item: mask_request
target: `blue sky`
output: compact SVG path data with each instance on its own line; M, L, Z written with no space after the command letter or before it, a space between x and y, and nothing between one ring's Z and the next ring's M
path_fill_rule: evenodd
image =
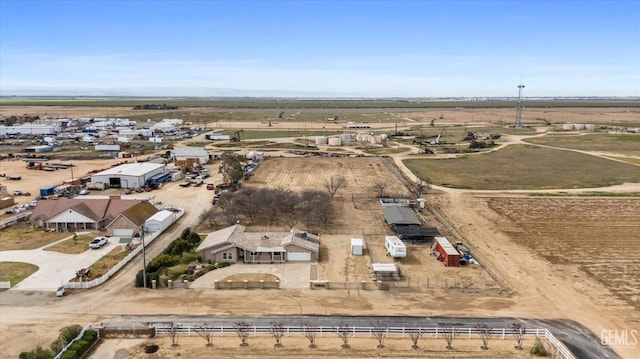
M265 96L430 97L516 96L521 78L525 85L524 96L640 96L640 1L227 1L50 1L0 0L0 95Z

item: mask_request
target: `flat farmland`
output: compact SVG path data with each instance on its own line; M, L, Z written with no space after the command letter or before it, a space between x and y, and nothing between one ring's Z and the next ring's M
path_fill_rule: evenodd
M640 198L556 198L495 197L487 199L489 207L496 212L505 220L500 224L501 231L505 233L516 243L526 247L560 268L564 265L575 265L592 276L620 299L625 301L636 309L640 309L640 253L637 249L640 242Z
M254 184L264 186L289 189L295 191L314 189L325 191L325 181L334 176L343 176L346 181L345 186L337 192L337 196L345 196L371 194L371 188L376 181L383 180L388 184L386 193L408 196L408 192L399 180L389 170L382 158L270 158L261 165L248 184Z

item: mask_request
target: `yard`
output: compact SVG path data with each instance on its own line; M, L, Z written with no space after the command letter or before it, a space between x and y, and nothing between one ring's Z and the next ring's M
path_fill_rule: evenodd
M36 249L64 238L70 236L70 233L66 232L46 232L42 229L33 227L27 224L18 224L2 230L2 239L0 242L0 251L9 250L25 250Z

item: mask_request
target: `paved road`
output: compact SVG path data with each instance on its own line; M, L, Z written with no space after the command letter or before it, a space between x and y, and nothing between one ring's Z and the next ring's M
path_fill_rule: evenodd
M621 359L609 346L602 345L599 337L582 325L574 321L561 319L551 320L538 320L507 317L491 318L443 317L389 316L265 316L254 317L234 316L223 317L199 316L151 315L147 316L131 315L106 318L102 324L106 326L127 327L147 327L154 324L181 323L185 325L200 325L205 322L215 325L233 326L234 322L245 321L251 325L262 326L267 326L272 322L280 322L287 326L300 326L305 322L309 322L319 326L336 326L340 323L346 323L350 326L368 327L374 320L381 320L389 326L409 326L434 327L446 325L451 325L462 328L469 328L481 323L497 328L508 328L511 323L519 323L528 328L533 328L547 329L580 359Z

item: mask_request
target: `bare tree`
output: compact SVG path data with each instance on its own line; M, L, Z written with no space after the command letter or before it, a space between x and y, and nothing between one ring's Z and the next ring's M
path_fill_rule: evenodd
M422 328L417 326L417 325L412 326L414 327L409 328L409 336L412 342L412 348L414 349L418 349L418 345L417 344L423 335Z
M250 336L249 329L250 325L246 322L242 321L234 323L235 327L235 329L238 336L240 338L241 342L240 346L243 347L248 346L247 339L248 341L249 334Z
M353 332L351 327L349 324L345 323L340 323L336 328L338 337L342 340L343 344L342 343L342 348L345 349L350 347L348 343L352 336L353 336Z
M208 347L213 345L212 342L212 327L208 323L204 323L203 325L196 326L194 329L197 334L201 337L206 340L207 344L205 345Z
M305 337L309 340L310 344L309 343L309 348L316 348L316 346L315 342L318 330L318 328L312 325L308 322L304 322L306 323L303 323L303 332Z
M492 328L488 327L485 323L480 323L476 325L476 329L483 343L483 344L480 349L487 350L488 348L488 343L491 338L493 334L492 332Z
M276 343L273 347L282 347L281 340L285 333L285 329L282 323L280 322L271 322L270 325L270 331L271 335L275 338Z
M450 325L446 325L448 326L443 326L441 330L438 332L440 332L447 343L446 349L453 349L452 345L453 339L457 336L458 332L456 328Z
M327 190L329 194L331 199L332 199L340 188L346 185L346 181L345 177L341 176L337 175L339 176L333 176L325 180L325 187Z
M371 190L376 193L379 198L381 198L385 196L385 191L388 186L387 182L381 179L376 179L371 187Z
M410 184L409 186L409 190L416 198L420 198L424 193L428 192L431 188L431 184L421 179L418 179L417 181Z
M522 344L526 330L526 329L522 324L518 323L512 323L509 327L512 329L514 337L516 338L517 344L515 347L518 351L523 349Z
M384 322L380 320L376 320L372 322L371 321L372 331L372 335L375 337L378 342L377 348L384 348L384 341L386 338L388 329L388 325Z
M172 322L169 327L169 333L168 333L170 337L172 342L171 346L173 347L177 347L179 345L178 342L178 326L177 324Z

